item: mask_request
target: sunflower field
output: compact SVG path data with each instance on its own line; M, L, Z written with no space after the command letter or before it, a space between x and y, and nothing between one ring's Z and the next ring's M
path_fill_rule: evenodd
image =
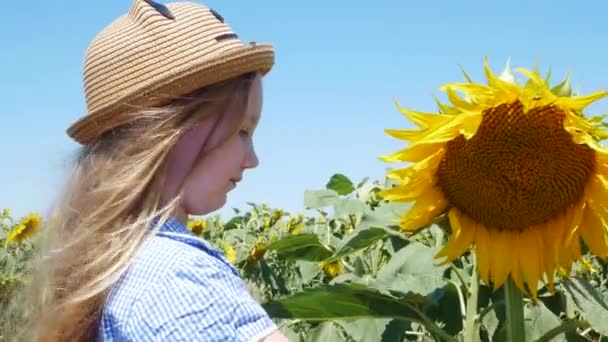
M390 136L410 142L407 148L381 158L387 162L406 162L408 167L391 169L383 181L353 180L341 172L330 176L324 188L305 191L303 195L304 211L295 213L251 202L246 210L236 210L227 222L218 216L190 219L188 229L223 252L237 268L252 293L292 341L608 341L608 150L600 143L608 136L602 116L585 117L581 111L594 102L608 95L606 91L580 96L571 91L568 79L553 86L536 71L520 70L529 80L520 86L508 70L497 76L485 64L488 85L475 83L465 74L466 82L444 86L451 104L439 103L439 113L426 113L397 107L419 130L386 130ZM36 246L36 232L45 225L36 214L14 220L5 209L0 221L0 311L11 303L11 292L27 281L29 259Z
M255 297L275 319L284 333L293 341L506 341L504 292L482 282L474 271L474 254L468 253L448 264L441 265L435 257L447 240L450 231L447 219L440 218L427 229L410 236L402 234L395 223L398 216L410 205L393 203L381 199L378 194L392 184L390 180L385 183L363 180L356 185L344 174L335 174L328 180L326 188L304 192L304 202L308 210L302 213L290 213L263 205L250 204L250 210L238 211L225 223L217 216L190 220L188 227L192 232L209 241L235 264ZM572 270L570 277L556 281L554 294L541 287L536 298L525 300L525 328L528 341L597 341L608 336L608 263L586 253ZM29 240L7 240L11 232L26 220L13 220L6 209L2 218L0 261L0 303L6 302L11 290L27 278L27 259L34 246Z

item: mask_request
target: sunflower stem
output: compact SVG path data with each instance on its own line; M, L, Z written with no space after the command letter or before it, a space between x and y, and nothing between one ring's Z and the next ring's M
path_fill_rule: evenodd
M468 291L466 307L466 318L464 334L464 342L473 342L479 340L478 335L480 318L477 311L478 301L479 281L479 277L476 262L476 256L473 260L472 274Z
M521 341L526 341L525 337L524 320L524 308L523 295L510 277L505 283L504 288L505 293L507 333L508 341L516 342Z

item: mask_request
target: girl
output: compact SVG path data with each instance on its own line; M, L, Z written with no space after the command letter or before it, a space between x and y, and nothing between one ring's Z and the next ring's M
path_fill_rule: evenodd
M252 141L262 108L262 76L269 72L274 62L274 49L268 44L243 44L218 13L203 5L192 3L175 3L164 5L149 0L135 0L130 11L113 22L95 37L87 52L84 69L84 79L88 113L67 130L69 135L83 146L57 210L55 225L46 229L45 249L49 251L34 280L40 300L25 340L59 341L287 341L261 307L249 294L236 269L217 251L186 229L188 215L202 215L223 207L228 192L242 180L245 171L259 164Z

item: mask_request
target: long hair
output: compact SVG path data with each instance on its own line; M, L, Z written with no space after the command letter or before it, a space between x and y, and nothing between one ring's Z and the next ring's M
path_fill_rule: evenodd
M223 139L227 139L234 133L240 124L244 110L227 114L226 109L237 100L246 106L250 86L251 74L240 78L209 87L161 107L136 111L130 123L103 135L93 144L83 147L73 165L73 169L54 211L56 218L53 223L45 227L41 257L36 264L35 272L26 296L34 309L19 336L28 341L93 341L97 337L101 314L106 296L113 283L127 270L135 252L174 211L179 201L179 196L166 201L161 201L167 157L182 135L196 124L208 119L211 112L222 114L221 120L229 120Z

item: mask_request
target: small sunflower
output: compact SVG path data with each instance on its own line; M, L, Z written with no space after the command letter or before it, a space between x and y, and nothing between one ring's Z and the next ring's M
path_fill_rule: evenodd
M192 220L188 222L188 229L196 235L199 236L203 233L206 227L206 221L201 219L195 219L197 220Z
M40 228L41 224L41 217L37 214L29 214L20 222L12 229L7 238L7 242L21 243L28 239L38 232Z
M304 215L300 214L299 215L290 217L287 223L287 232L293 235L297 235L301 233L304 228L303 216Z
M328 262L324 262L320 264L320 267L328 277L333 278L339 275L343 272L344 268L344 266L340 260L335 260L337 261Z
M261 242L256 243L252 249L250 253L250 259L252 262L256 262L262 259L266 253L267 251L267 246L263 241L259 241Z
M386 130L391 137L411 142L407 148L381 158L387 162L411 162L411 166L389 171L387 177L396 180L397 186L382 192L384 200L416 203L399 219L402 231L413 232L430 225L438 216L447 213L451 228L450 240L436 256L449 262L459 257L470 247L474 247L477 257L478 271L484 282L498 288L510 277L521 290L525 291L524 282L535 297L538 284L545 276L549 290L553 291L554 273L564 269L569 272L572 263L581 257L581 239L597 257L608 257L608 235L604 223L608 218L608 150L597 142L608 136L601 126L601 117L586 118L582 112L589 105L607 96L608 92L602 91L583 96L572 96L568 78L552 88L537 70L516 69L529 79L523 84L518 84L508 66L500 77L493 74L486 59L483 66L488 85L475 83L465 74L467 82L443 85L451 105L439 102L440 113L428 113L410 110L397 106L401 113L418 126L419 130Z
M235 248L232 244L224 243L223 250L225 256L228 261L233 264L236 264L237 260L237 253Z

